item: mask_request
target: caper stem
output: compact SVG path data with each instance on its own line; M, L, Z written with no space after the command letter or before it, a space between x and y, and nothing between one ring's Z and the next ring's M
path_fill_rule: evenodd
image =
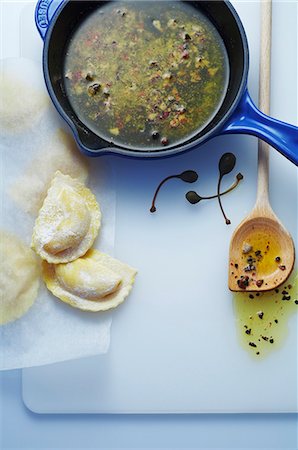
M231 222L227 217L224 211L221 200L220 190L220 186L223 176L224 175L220 175L219 178L217 188L217 195L220 208L225 219L225 221L227 225L231 224Z
M232 190L236 188L242 178L236 178L236 180L226 191L219 193L221 194L217 194L210 196L203 196L205 197L200 196L202 200L206 200L213 199L218 197L218 195L221 196L225 195L232 191Z
M170 175L161 181L156 190L153 198L152 203L150 210L150 212L154 213L156 210L155 204L156 198L160 189L164 183L168 181L170 179L177 178L180 176L178 175Z
M218 198L218 195L220 196L228 194L230 192L235 189L243 177L241 174L237 174L235 182L225 191L221 193L209 196L200 196L200 200L206 200ZM164 183L170 179L177 178L179 178L181 174L179 175L172 175L167 177L163 180L161 182L158 186L155 192L150 210L151 213L153 213L157 210L155 204L156 198L161 187Z

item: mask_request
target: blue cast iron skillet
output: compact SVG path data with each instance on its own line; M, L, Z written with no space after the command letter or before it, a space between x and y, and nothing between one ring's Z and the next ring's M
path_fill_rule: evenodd
M99 156L105 154L116 154L128 156L148 158L174 155L195 147L202 144L211 138L220 135L234 133L250 134L266 141L295 164L298 165L298 128L269 117L258 110L251 99L247 90L247 79L249 64L249 56L247 40L243 26L236 12L229 1L187 1L204 13L218 30L224 42L228 54L230 69L230 76L227 92L221 107L215 117L210 121L206 127L195 136L178 145L154 150L132 150L105 140L95 134L83 123L79 119L69 103L64 86L63 75L64 62L67 45L74 31L91 12L108 2L104 1L50 0L38 0L35 16L37 27L44 41L43 64L45 80L49 94L57 110L69 125L81 151L89 156ZM154 10L154 1L151 6Z

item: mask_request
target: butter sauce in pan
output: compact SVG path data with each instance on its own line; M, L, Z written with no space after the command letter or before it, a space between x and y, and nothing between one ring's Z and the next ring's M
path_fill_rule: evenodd
M125 147L143 150L158 149L178 144L195 135L211 121L219 109L226 92L229 73L227 54L221 38L214 26L200 12L184 2L136 2L111 2L95 10L74 33L68 44L64 70L64 82L68 98L79 119L93 132L106 140Z

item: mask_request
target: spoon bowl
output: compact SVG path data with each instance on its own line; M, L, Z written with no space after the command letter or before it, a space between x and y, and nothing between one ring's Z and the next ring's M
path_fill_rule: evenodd
M253 292L266 291L275 289L286 281L293 269L295 258L295 249L292 237L268 205L268 207L261 212L259 208L255 208L248 217L243 220L234 232L231 240L229 262L229 274L228 283L230 291L246 291Z

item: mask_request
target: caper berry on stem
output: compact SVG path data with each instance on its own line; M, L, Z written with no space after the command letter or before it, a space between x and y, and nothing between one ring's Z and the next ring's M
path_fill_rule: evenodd
M239 172L236 176L236 179L232 185L228 189L223 192L220 192L220 183L223 176L231 172L235 165L236 161L236 157L231 153L226 153L220 158L219 165L219 178L217 190L217 194L209 196L200 196L197 192L193 191L188 191L185 196L188 202L192 204L196 204L203 200L208 200L218 198L221 209L225 218L226 224L231 224L230 220L226 216L221 205L220 196L225 195L235 189L239 183L243 179L243 175ZM198 179L198 175L196 171L190 170L186 170L180 174L174 175L169 176L162 180L158 186L155 192L150 210L153 214L156 210L155 202L159 191L162 185L170 179L174 178L178 178L185 182L190 183L195 183ZM158 133L156 131L152 132L152 138L156 138L159 136L157 135L154 137L153 134Z
M188 191L186 194L186 198L189 202L189 203L193 204L197 204L201 199L202 201L202 197L201 197L194 191Z
M167 177L161 181L156 190L153 198L152 203L150 210L153 214L156 210L155 202L159 191L162 185L170 179L176 178L180 179L185 182L190 183L194 183L198 178L198 173L192 170L186 170L180 174L172 175Z
M186 198L191 204L195 204L202 200L209 200L213 199L218 198L217 194L209 196L201 196L194 191L190 191L186 193ZM243 177L240 173L241 177L238 177L239 173L236 177L236 181L226 190L225 191L220 193L220 196L226 195L237 187L239 183L243 178Z

